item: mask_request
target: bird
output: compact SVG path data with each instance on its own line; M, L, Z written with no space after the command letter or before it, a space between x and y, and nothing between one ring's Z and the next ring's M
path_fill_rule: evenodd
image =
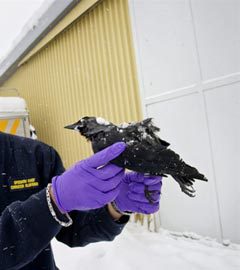
M167 177L169 175L179 184L181 191L190 197L195 197L196 191L193 186L194 180L208 181L206 177L195 168L185 163L179 154L178 154L169 148L170 143L160 138L159 135L160 128L154 125L153 118L146 118L139 122L134 122L122 123L117 125L101 117L88 116L84 116L74 123L63 127L65 128L77 131L89 141L91 142L93 151L94 153L98 152L111 145L117 142L123 142L127 145L125 151L112 161L111 163L129 170L141 173L147 175ZM153 203L152 196L154 192L149 191L147 187L145 189L145 195L150 203Z

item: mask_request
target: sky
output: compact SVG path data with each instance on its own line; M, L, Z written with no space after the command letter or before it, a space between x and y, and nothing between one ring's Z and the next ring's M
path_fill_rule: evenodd
M49 0L0 0L0 41L1 39L0 46L0 59L7 54L7 53L12 46L13 42L20 34L23 27L33 15L41 6L45 2Z

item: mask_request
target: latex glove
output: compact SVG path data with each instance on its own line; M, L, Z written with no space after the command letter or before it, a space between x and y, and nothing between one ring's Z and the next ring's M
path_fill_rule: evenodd
M120 193L114 201L117 208L122 212L132 212L148 214L158 211L159 207L160 195L162 183L162 177L158 176L146 176L142 174L134 172L129 172L131 173L126 173L123 179L121 186ZM153 198L153 203L150 203L145 194L146 186L147 186L148 191L155 191L151 195L152 200Z
M62 212L68 212L72 210L86 210L100 208L115 199L119 193L120 189L120 184L124 175L124 170L118 166L108 163L122 153L126 147L125 143L120 142L114 144L95 154L89 158L79 162L59 176L54 177L52 180L52 191L57 205Z

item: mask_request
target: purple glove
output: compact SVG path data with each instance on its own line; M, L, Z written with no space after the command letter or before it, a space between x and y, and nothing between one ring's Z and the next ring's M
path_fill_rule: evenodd
M124 170L118 166L108 163L122 153L125 149L126 145L121 142L114 144L95 154L89 158L79 162L59 176L54 177L52 180L52 191L57 205L62 212L67 212L73 210L86 210L100 208L115 199L119 193L120 189L120 185L124 176Z
M142 174L134 172L129 172L131 173L126 173L123 179L121 186L119 195L117 197L114 201L117 208L122 212L129 211L127 212L132 212L148 214L158 211L159 207L160 194L162 183L162 177L158 176L145 176ZM146 197L145 193L146 189L146 185L148 191L155 191L151 194L151 198L153 201L153 203L149 203L149 201Z

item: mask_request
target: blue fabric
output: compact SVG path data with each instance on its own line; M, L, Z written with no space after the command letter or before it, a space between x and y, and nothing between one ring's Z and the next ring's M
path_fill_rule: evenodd
M63 228L54 220L49 211L46 200L45 189L46 185L50 182L53 176L61 174L64 170L61 160L57 152L51 147L41 142L21 137L6 134L0 132L0 240L0 270L35 270L42 269L53 270L57 269L55 263L50 243L51 239L55 237L60 241L71 247L84 246L90 243L101 241L110 241L121 232L125 224L129 220L126 217L120 222L113 221L105 207L97 210L84 212L74 211L70 213L73 220L73 225L67 228ZM64 220L64 216L58 211L58 218Z

